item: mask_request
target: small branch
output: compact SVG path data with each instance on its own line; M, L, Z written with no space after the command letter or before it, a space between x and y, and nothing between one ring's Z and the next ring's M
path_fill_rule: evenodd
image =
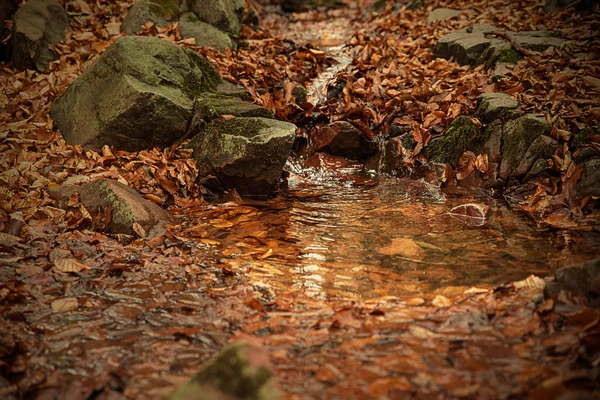
M501 37L509 41L513 48L521 53L526 56L530 56L539 55L540 53L535 51L529 50L519 45L515 38L505 32L499 31L489 31L484 33L486 35L493 35Z

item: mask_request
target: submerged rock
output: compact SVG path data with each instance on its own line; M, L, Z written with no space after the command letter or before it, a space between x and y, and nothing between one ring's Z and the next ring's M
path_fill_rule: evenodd
M512 121L508 122L504 127L502 153L502 159L499 172L499 177L507 182L512 175L514 171L518 168L531 145L539 137L550 133L551 127L549 123L543 118L528 114ZM519 171L520 176L523 171ZM530 165L535 161L533 160Z
M123 37L111 46L75 80L67 90L52 105L51 114L67 143L81 145L86 148L98 150L104 145L115 145L119 150L136 151L155 146L164 147L169 146L185 134L187 125L192 115L193 99L205 92L215 90L222 81L217 71L202 57L190 50L175 45L165 40L149 37Z
M223 351L214 361L201 371L197 373L188 381L175 390L173 394L168 397L169 400L223 400L242 399L265 400L276 400L281 397L273 382L269 358L263 349L247 343L235 343Z
M17 10L14 16L12 32L12 64L19 69L36 69L40 71L45 71L50 62L57 59L48 46L65 39L65 32L69 27L69 22L67 14L61 5L55 0L30 0Z
M518 32L504 31L491 25L483 24L477 24L448 34L440 38L433 48L434 56L448 59L453 58L461 65L474 65L486 62L491 66L496 62L503 62L514 63L522 58L521 54L513 48L508 40L491 35L485 35L490 32L497 31L504 32L512 37L523 48L536 51L543 51L550 47L561 47L567 42L559 38L552 31L540 31Z
M256 117L241 117L227 120L217 119L208 124L204 130L190 141L188 147L193 149L193 157L197 162L200 178L209 175L213 175L218 178L224 188L237 190L239 194L244 195L268 196L277 191L283 168L290 153L295 136L296 125L276 120Z
M490 123L497 119L501 120L503 122L516 118L521 115L522 115L518 109L520 104L510 95L502 93L483 93L478 97L476 114L481 121L485 123Z
M133 189L116 181L108 179L99 179L92 182L80 185L60 186L49 190L50 196L56 200L59 206L64 207L72 194L78 193L81 201L90 214L94 215L98 210L103 211L109 206L112 210L112 217L107 227L107 233L119 233L132 235L136 234L135 223L139 224L146 234L141 236L150 237L161 234L164 228L164 224L173 222L174 218L167 212L154 203L145 199Z

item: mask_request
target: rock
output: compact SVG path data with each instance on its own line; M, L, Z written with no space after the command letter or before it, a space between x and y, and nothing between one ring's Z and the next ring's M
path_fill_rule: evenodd
M576 185L575 189L579 197L582 198L589 196L600 197L600 158L593 158L588 160L582 165L583 171L579 181Z
M304 164L306 168L320 169L331 170L336 170L361 167L355 162L343 157L334 156L329 154L320 152L316 152L306 160Z
M174 23L179 17L179 0L138 0L128 11L121 25L121 31L125 32L129 35L132 35L143 30L141 26L147 22L152 22L158 26L165 26Z
M561 268L556 271L555 280L546 285L544 293L546 297L555 297L562 290L568 290L580 295L586 296L590 300L598 304L600 297L600 258L580 264Z
M464 13L471 13L474 11L469 9L465 10L445 8L437 8L432 10L430 14L428 15L427 20L427 25L437 21L451 19L456 17Z
M182 37L190 38L194 38L197 46L213 47L223 51L228 48L236 49L237 45L232 40L228 34L209 24L198 19L193 12L183 13L180 20L180 30Z
M59 186L48 190L51 197L57 201L59 206L65 208L68 200L73 193L79 193L81 203L85 206L89 213L93 215L98 212L98 208L105 210L109 205L112 209L112 218L107 227L107 232L135 235L134 223L140 224L148 238L162 234L164 228L164 224L173 222L174 218L167 212L154 203L145 199L133 189L116 181L108 179L99 179L89 183L78 185Z
M540 136L549 134L551 129L550 124L543 118L528 114L505 124L503 136L502 159L499 173L499 177L507 182L514 172L519 166L528 149L535 140Z
M561 47L567 42L559 38L552 31L538 31L518 32L504 31L491 25L483 24L477 24L451 33L441 37L435 45L433 51L435 56L448 59L453 58L461 65L474 65L486 62L490 67L497 62L515 63L522 58L521 54L513 48L508 40L494 36L486 36L485 32L501 31L513 37L520 46L526 49L542 52L551 47Z
M186 138L202 131L209 122L221 116L250 117L255 117L274 118L273 112L263 107L244 101L237 97L228 96L214 93L205 93L195 98L192 120L191 119L189 130L186 135Z
M5 0L0 2L0 61L8 61L10 58L10 49L11 47L9 38L10 34L9 30L5 23L8 20L13 19L13 13L17 10L19 1L17 0Z
M538 176L543 173L552 169L553 163L545 159L537 159L534 163L529 171L525 177L523 181L526 182Z
M240 195L257 196L271 195L277 190L283 167L290 153L295 136L296 127L292 124L271 119L253 117L249 118L241 117L227 120L217 119L208 124L201 134L194 137L187 146L193 149L193 157L196 161L199 169L199 178L209 175L215 175L225 188L237 190Z
M215 93L225 96L235 97L239 98L243 100L250 101L251 97L250 95L242 86L225 81L221 81L223 82L218 83L215 90Z
M432 140L426 148L426 152L430 161L441 163L449 163L456 168L460 156L466 151L469 150L473 151L478 148L482 142L486 139L484 134L471 118L464 116L460 116L452 122L444 134Z
M197 373L188 381L176 389L172 395L168 396L168 400L225 400L242 399L265 400L276 400L281 397L273 382L269 358L263 349L247 343L235 343L223 351L214 361L201 371Z
M537 160L545 160L551 158L555 151L559 145L557 141L546 135L542 135L537 137L529 147L523 158L522 158L518 167L514 170L512 177L516 179L521 179L528 173Z
M19 69L36 69L40 71L45 71L50 62L57 59L48 46L65 39L65 32L69 27L69 22L67 14L61 5L55 0L30 0L21 7L14 15L12 33L13 48L12 53L12 64Z
M481 153L489 154L489 161L494 162L500 162L501 158L501 153L502 137L503 127L501 121L495 121L495 122L485 127L485 135L488 139L481 145L480 149Z
M403 155L398 150L401 145L401 138L396 138L385 141L378 152L369 157L365 164L365 167L370 170L395 176L404 176L408 174L408 171L402 162Z
M523 114L518 110L519 106L518 102L510 95L502 93L483 93L478 97L476 115L483 123L489 123L498 119L504 122L518 117Z
M369 139L360 131L347 121L338 121L325 126L316 128L310 132L309 144L308 147L309 154L319 151L346 158L353 160L362 160L376 153L378 149L376 143Z
M493 82L497 82L503 79L508 78L508 72L510 72L514 66L514 64L505 62L497 62L491 74L491 79L492 77Z
M97 151L105 145L113 145L122 150L135 151L155 146L164 147L169 146L185 134L187 125L192 115L193 98L207 91L214 91L222 80L218 73L205 59L194 52L158 38L133 36L121 38L111 46L95 61L71 85L52 105L51 114L67 143L80 145Z
M193 11L199 20L207 23L235 37L239 36L240 28L240 2L236 0L189 0L188 3L190 11ZM243 14L243 5L241 11Z

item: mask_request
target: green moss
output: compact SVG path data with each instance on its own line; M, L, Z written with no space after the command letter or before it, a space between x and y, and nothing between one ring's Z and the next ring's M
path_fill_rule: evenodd
M192 62L198 66L202 73L202 81L199 82L197 79L194 79L194 74L188 74L183 78L186 80L185 85L190 85L187 90L195 95L206 90L215 91L217 87L222 81L222 79L217 70L203 57L191 50L186 48L184 50Z
M474 124L470 118L465 116L461 116L454 121L443 135L433 140L429 145L426 150L429 160L436 162L443 163L447 162L455 166L463 152L470 150L475 150L479 145L485 141L487 133L481 131L478 126Z
M578 131L573 137L573 145L578 148L580 145L589 143L591 135L596 135L600 134L600 129L597 125L592 127L587 127Z
M295 90L295 101L298 105L307 101L308 94L308 90L305 87L301 86L297 86Z
M153 0L149 2L149 8L152 13L156 15L169 21L176 20L179 16L179 5L177 0Z
M96 110L96 119L98 123L98 127L100 131L102 131L107 127L107 123L106 120L102 119L98 110Z
M497 55L496 60L500 62L511 63L516 63L523 58L520 52L519 52L513 48L505 48L497 51Z
M409 133L404 135L401 142L403 147L408 150L413 150L415 142L412 133Z

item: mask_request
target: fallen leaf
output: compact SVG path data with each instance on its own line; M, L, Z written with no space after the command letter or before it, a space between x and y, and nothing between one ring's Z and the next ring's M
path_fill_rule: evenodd
M78 302L77 298L71 297L67 297L52 301L51 307L54 312L65 312L72 311L78 308Z
M422 253L422 249L416 242L411 239L407 238L393 238L391 244L382 248L377 251L381 254L388 255L398 255L411 258L415 257L419 257Z
M79 272L90 268L86 265L81 263L73 259L64 258L54 259L54 266L56 270L63 272Z

